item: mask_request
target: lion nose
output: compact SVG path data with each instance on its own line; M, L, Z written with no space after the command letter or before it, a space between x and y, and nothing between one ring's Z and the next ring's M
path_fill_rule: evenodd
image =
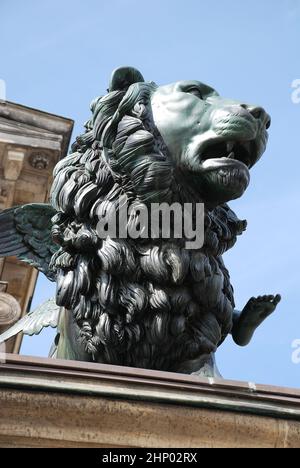
M242 103L242 107L248 111L255 119L259 120L265 125L266 129L270 128L271 122L271 118L263 108L258 106L254 106L243 104Z

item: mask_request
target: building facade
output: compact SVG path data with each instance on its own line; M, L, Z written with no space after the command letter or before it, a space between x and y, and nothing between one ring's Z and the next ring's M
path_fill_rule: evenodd
M47 202L52 181L52 175L53 169L58 160L66 155L68 148L74 123L72 120L6 101L0 101L0 211L18 205L33 203ZM7 329L29 310L37 278L37 270L21 262L15 257L0 259L0 333ZM6 346L6 352L19 353L22 337L21 335L9 340Z

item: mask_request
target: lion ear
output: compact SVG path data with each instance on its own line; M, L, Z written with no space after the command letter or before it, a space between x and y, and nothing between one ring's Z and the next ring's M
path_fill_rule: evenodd
M144 82L144 79L141 73L136 69L132 67L121 67L114 70L111 76L109 87L109 92L114 91L126 91L130 85L139 82Z

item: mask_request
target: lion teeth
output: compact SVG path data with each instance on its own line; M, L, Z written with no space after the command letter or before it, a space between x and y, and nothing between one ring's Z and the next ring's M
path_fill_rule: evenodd
M227 157L230 159L234 159L235 155L235 154L233 151L231 152L230 153Z

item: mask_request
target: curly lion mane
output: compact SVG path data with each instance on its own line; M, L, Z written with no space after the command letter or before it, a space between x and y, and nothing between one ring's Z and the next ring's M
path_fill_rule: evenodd
M77 138L71 153L56 165L51 200L58 213L53 219L52 237L61 247L52 259L51 266L57 276L57 304L71 310L79 327L83 343L92 360L113 364L173 371L179 371L183 363L213 352L231 330L234 301L228 273L220 256L235 243L237 235L245 229L245 223L239 220L226 204L205 213L205 244L201 250L186 250L180 240L142 239L100 239L96 232L97 213L105 211L123 196L128 204L136 199L145 203L183 201L191 199L188 191L176 178L170 156L153 122L149 102L151 95L157 86L151 83L134 83L125 91L114 91L94 100L91 105L92 117L85 125L86 132Z

